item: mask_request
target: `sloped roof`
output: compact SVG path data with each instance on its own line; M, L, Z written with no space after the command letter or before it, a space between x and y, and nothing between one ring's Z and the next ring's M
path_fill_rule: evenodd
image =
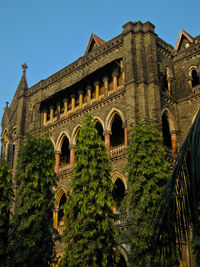
M86 50L84 55L86 55L95 48L100 46L104 44L105 43L106 43L105 41L96 35L92 33L87 46Z
M198 42L200 42L200 35L199 35L195 37L193 37L184 30L182 29L181 28L178 39L175 46L175 50L178 51L179 48L181 43L182 38L184 38L189 39L187 40L191 43L189 44L194 44Z

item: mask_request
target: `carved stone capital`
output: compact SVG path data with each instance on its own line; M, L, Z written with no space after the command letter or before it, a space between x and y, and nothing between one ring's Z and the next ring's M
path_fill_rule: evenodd
M79 96L81 94L83 94L83 90L79 90L78 92Z
M106 135L111 135L113 133L111 131L107 130L103 132L104 137Z
M101 84L100 83L99 81L95 81L94 84L95 87Z

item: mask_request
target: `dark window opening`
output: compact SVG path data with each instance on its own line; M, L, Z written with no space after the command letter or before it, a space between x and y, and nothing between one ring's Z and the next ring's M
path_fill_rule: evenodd
M60 159L60 165L64 165L70 163L70 155L69 142L67 137L64 137L63 140L61 152Z
M172 148L171 137L169 125L167 112L166 111L163 113L162 120L162 125L163 141L164 145L165 145L169 148L171 149Z
M116 267L126 267L126 265L127 267L126 262L123 256L120 254L120 259L118 263L117 262Z
M64 225L65 216L64 213L64 205L66 202L66 198L65 194L63 194L60 200L59 206L58 219L58 225Z
M61 102L60 107L60 112L61 114L64 113L64 102Z
M97 129L98 134L104 142L103 128L100 122L97 121L95 124L95 128Z
M123 199L124 199L125 195L125 187L123 181L119 178L118 177L114 185L113 194L113 198L117 205L118 207Z
M167 74L167 70L165 70L165 72L163 76L163 91L167 91L168 89L168 85Z
M199 77L197 71L193 69L192 72L192 87L193 87L199 84Z
M15 144L14 143L11 147L11 168L13 168L14 164L15 148Z
M124 144L124 131L122 121L119 115L116 114L112 123L112 127L111 129L112 133L110 137L110 143L111 147L119 146L120 145Z

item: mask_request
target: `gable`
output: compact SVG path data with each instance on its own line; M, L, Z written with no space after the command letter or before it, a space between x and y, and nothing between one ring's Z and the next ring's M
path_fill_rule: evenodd
M87 47L84 55L88 55L87 54L95 49L100 46L104 44L105 43L107 43L102 39L100 38L96 35L92 33L90 39L88 43L88 46Z
M181 30L179 34L179 36L175 46L175 50L177 51L181 51L187 49L190 45L194 43L194 38L187 33L186 31L182 30Z

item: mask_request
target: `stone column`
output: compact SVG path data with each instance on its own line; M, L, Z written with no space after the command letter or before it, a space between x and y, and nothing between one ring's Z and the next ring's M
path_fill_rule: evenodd
M52 123L53 122L54 110L54 106L50 106L50 122Z
M124 144L126 148L128 145L128 140L127 131L127 127L125 124L124 129Z
M55 173L58 174L59 174L59 170L60 158L60 152L56 151L58 152L55 152L55 157L56 161L55 168Z
M75 145L71 145L69 146L70 150L70 164L71 168L74 168L75 160Z
M72 96L71 94L71 100L72 108L72 112L75 112L75 97L77 97L73 94Z
M176 154L177 148L177 135L175 130L174 130L170 132L171 136L172 149L172 153L173 155Z
M168 91L170 97L171 95L171 82L172 80L169 76L167 79L168 87Z
M78 91L79 97L79 106L81 110L83 103L83 91L81 90Z
M67 116L68 110L68 99L65 99L63 100L64 104L64 115Z
M44 116L43 125L46 126L47 124L47 110L46 108L43 112Z
M95 86L96 94L96 101L99 101L99 94L100 86L98 85L100 85L99 81L95 81L94 86Z
M88 104L91 104L91 93L92 87L90 85L86 87L87 93L87 100Z
M53 211L53 227L56 229L58 229L58 211L60 210L56 209Z
M105 146L107 149L108 154L110 155L110 136L111 132L107 131L108 132L104 132L105 144Z
M116 91L117 91L117 79L119 71L117 68L115 69L114 69L112 73L113 81L113 90Z
M105 91L104 92L106 97L108 94L108 83L109 79L106 75L103 79L104 85L104 89Z

